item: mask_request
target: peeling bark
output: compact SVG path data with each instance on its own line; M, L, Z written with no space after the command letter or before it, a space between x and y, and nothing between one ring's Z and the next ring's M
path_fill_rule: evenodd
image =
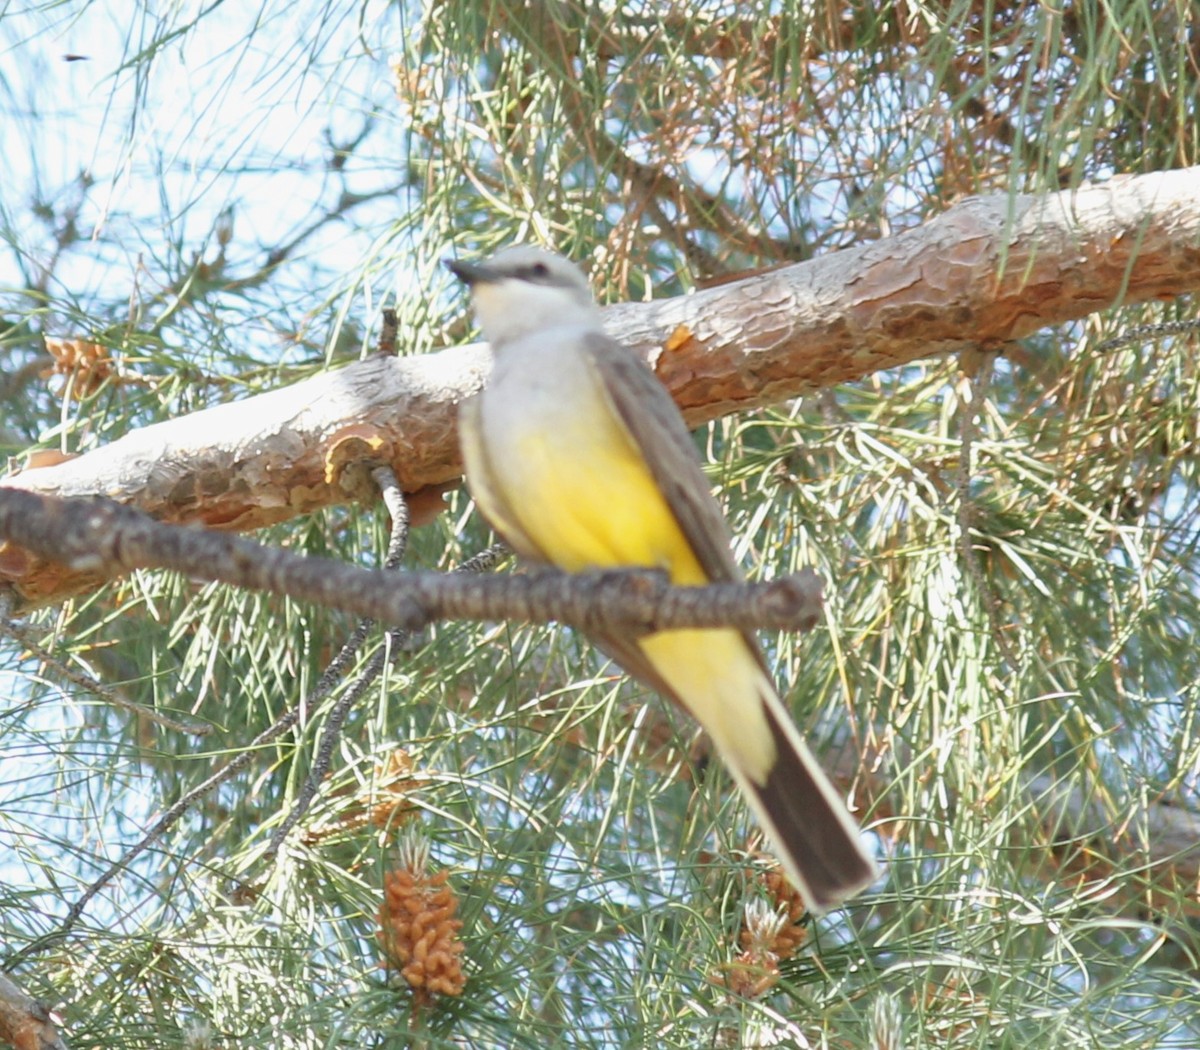
M694 425L745 408L774 403L937 354L998 345L1108 307L1200 291L1200 168L1127 177L1043 197L999 195L965 200L926 224L889 238L676 299L610 307L604 314L610 333L646 356ZM168 521L246 531L354 499L355 486L343 483L334 450L354 437L394 471L408 493L454 484L462 472L456 437L457 404L480 388L490 366L488 349L478 344L413 358L374 357L279 390L149 426L63 464L24 471L0 483L57 496L104 495ZM0 575L26 605L48 603L102 582L9 547L0 550Z
M26 993L4 974L0 974L0 1040L18 1050L66 1050L66 1045L59 1035L57 1025L60 1021L49 1009Z

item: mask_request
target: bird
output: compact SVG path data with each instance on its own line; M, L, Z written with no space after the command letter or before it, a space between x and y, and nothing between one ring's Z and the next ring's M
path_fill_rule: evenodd
M530 245L516 245L481 261L445 260L446 267L468 287L476 319L493 352L493 368L481 391L459 405L458 429L468 489L485 518L520 558L571 573L634 568L663 570L674 585L692 586L743 579L733 555L731 532L704 476L699 457L676 403L645 361L607 333L583 271L561 255ZM827 913L877 880L877 866L843 800L815 759L781 699L754 635L732 628L666 629L631 637L607 635L592 639L630 675L677 703L700 723L765 831L775 855L813 914Z

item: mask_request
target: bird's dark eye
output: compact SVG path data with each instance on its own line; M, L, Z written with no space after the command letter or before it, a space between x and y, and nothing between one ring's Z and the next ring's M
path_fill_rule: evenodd
M545 263L540 262L533 264L530 268L530 274L536 278L543 279L549 276L549 269Z

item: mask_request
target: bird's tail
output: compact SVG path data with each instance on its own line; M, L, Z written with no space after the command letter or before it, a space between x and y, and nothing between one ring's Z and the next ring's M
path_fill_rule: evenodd
M859 830L840 796L798 732L774 691L763 697L764 712L775 747L775 758L762 784L745 771L732 753L724 756L731 771L772 842L776 855L808 906L814 913L826 912L871 884L879 874L874 860L862 842Z
M875 881L877 869L844 802L811 753L782 703L752 642L735 629L682 629L652 633L633 645L621 639L605 638L602 644L631 672L688 710L703 726L767 833L784 870L814 912L827 911Z

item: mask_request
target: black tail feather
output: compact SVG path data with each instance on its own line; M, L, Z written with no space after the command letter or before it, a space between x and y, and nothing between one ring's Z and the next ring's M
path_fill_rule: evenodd
M772 838L776 852L813 911L824 912L868 886L877 876L876 864L864 847L857 828L829 780L795 730L784 724L772 703L764 705L776 747L776 759L764 784L743 783Z

